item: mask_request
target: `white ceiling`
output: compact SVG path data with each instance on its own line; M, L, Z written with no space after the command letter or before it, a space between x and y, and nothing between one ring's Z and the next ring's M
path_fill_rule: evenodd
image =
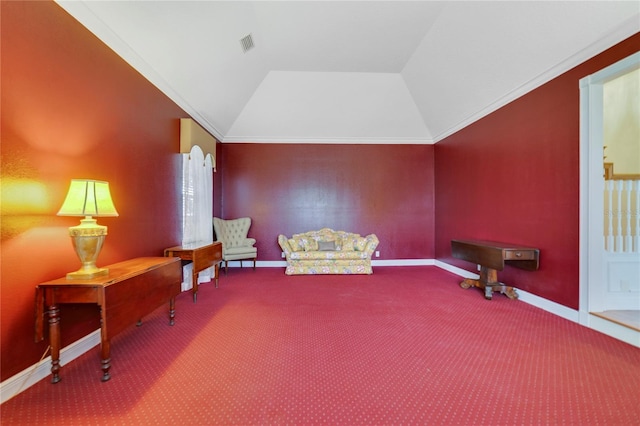
M184 1L63 1L58 3L223 142L434 143L640 30L640 1ZM243 54L239 40L250 33L256 47Z

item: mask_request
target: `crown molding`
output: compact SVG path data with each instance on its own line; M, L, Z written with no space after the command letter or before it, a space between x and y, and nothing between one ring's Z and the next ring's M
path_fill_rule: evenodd
M225 138L220 142L225 143L252 143L275 144L403 144L430 145L434 143L433 139L427 138L388 137L315 137L299 137L295 138L289 137L268 137L246 136L234 136Z
M433 138L435 144L506 105L520 97L592 58L615 45L632 36L640 31L640 13L637 13L607 34L602 38L571 56L534 78L498 99L494 102L445 131L437 135Z
M600 39L510 92L473 114L432 138L417 138L365 137L361 138L347 137L332 137L328 138L300 137L302 138L252 136L248 137L234 136L227 136L193 107L147 62L92 11L85 1L56 0L56 3L69 13L84 26L106 44L155 86L173 101L218 140L223 143L249 142L254 143L303 143L338 144L434 144L450 136L567 71L640 31L640 13L635 14Z
M119 36L101 19L90 8L85 1L55 0L57 4L110 48L158 89L185 111L197 122L214 136L218 140L223 139L223 134L208 120L194 108L146 61L124 40Z

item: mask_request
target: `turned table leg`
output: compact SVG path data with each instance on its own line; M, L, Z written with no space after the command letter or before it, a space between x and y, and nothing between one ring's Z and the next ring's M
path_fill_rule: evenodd
M51 349L51 372L52 374L51 383L57 383L61 380L59 375L60 369L60 308L56 305L51 305L48 310L49 322L49 333Z
M175 298L171 298L169 302L169 325L172 326L175 324Z
M192 284L193 302L196 303L197 301L198 283L198 281L199 271L196 271L196 263L197 262L193 261L192 266L193 266L192 279Z
M107 382L110 378L110 369L111 365L110 352L110 340L108 336L107 324L106 317L105 307L100 305L101 321L101 369L103 373L101 380L103 382Z
M219 272L220 266L219 268L219 263L217 263L214 265L215 277L215 288L218 288L219 276Z

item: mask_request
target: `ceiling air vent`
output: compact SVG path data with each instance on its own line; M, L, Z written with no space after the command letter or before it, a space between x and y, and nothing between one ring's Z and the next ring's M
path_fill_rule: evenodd
M246 35L248 36L243 37L240 41L240 42L242 49L245 53L254 47L254 45L251 34Z

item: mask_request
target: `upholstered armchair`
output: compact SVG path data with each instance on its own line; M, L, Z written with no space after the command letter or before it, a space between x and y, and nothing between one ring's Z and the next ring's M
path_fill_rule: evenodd
M215 217L213 219L214 230L216 235L216 241L222 242L222 258L225 263L225 274L227 273L228 267L228 261L239 260L241 268L243 259L253 259L253 269L255 270L257 254L257 248L253 246L257 240L247 237L248 232L251 225L251 218L247 217L229 220L225 220Z

